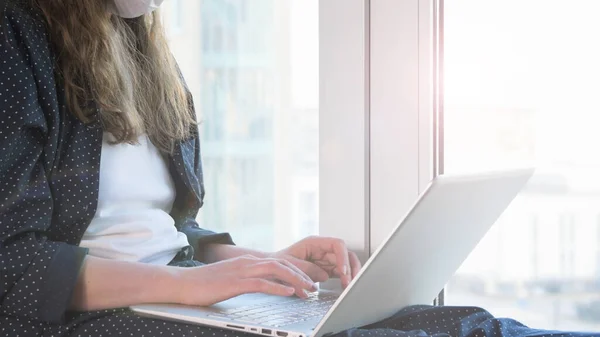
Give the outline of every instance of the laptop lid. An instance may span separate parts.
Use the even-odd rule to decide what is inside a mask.
[[[368,261],[358,275],[315,329],[312,335],[317,337],[376,322],[394,314],[403,307],[418,304],[431,304],[435,297],[512,201],[533,174],[533,168],[457,176],[444,175],[435,178],[421,195],[413,206]]]

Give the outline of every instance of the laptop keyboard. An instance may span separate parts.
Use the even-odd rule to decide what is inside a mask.
[[[263,303],[255,305],[237,308],[210,315],[208,316],[223,318],[227,318],[245,323],[251,323],[275,327],[279,327],[301,322],[306,320],[325,315],[330,307],[334,304],[338,297],[337,295],[322,295],[320,296],[316,293],[311,293],[307,299],[291,298],[286,301],[280,301],[272,303]]]

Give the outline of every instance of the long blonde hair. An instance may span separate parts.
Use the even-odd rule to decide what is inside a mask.
[[[67,103],[72,113],[83,122],[89,122],[92,113],[89,102],[96,102],[100,110],[100,117],[104,130],[112,133],[118,143],[135,143],[142,133],[146,133],[156,147],[165,153],[171,153],[176,142],[188,138],[195,130],[196,120],[191,109],[191,102],[176,64],[168,48],[165,35],[158,12],[133,19],[123,19],[107,11],[107,0],[30,0],[43,14],[47,22],[51,43],[56,53],[58,73],[64,81]]]

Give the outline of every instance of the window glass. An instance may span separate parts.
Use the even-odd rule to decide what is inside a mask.
[[[214,230],[231,232],[237,244],[269,250],[280,248],[308,234],[316,234],[318,227],[318,69],[318,0],[255,0],[251,2],[240,0],[178,0],[182,10],[177,12],[172,6],[162,6],[170,45],[193,95],[201,127],[201,134],[206,198],[198,218],[201,226]],[[174,19],[187,23],[177,31],[172,30]]]
[[[600,120],[600,105],[597,98],[600,91],[600,48],[596,42],[600,24],[597,18],[600,2],[592,0],[552,1],[530,0],[526,1],[510,0],[497,1],[455,0],[445,2],[444,37],[445,173],[452,173],[534,165],[537,172],[452,279],[447,288],[446,304],[482,306],[496,315],[513,317],[533,327],[581,330],[600,330],[600,174],[600,134],[597,130]]]

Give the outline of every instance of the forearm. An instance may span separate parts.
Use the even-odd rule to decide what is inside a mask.
[[[204,262],[208,263],[212,263],[221,261],[245,255],[250,255],[261,258],[269,257],[270,253],[260,251],[236,246],[231,245],[219,244],[210,244],[205,247],[203,254]]]
[[[73,295],[71,303],[71,309],[85,311],[124,307],[135,304],[150,303],[161,303],[174,302],[178,271],[177,267],[161,266],[131,262],[111,260],[87,256],[79,276]]]

